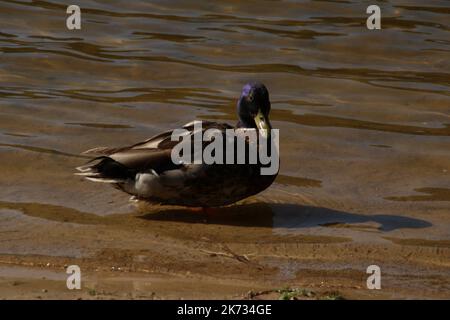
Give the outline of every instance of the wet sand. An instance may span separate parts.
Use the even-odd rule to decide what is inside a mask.
[[[30,3],[0,1],[0,67],[0,299],[162,299],[215,298],[238,299],[278,299],[289,288],[309,289],[313,294],[298,294],[299,299],[358,299],[427,298],[450,299],[450,129],[448,5],[444,0],[427,6],[415,1],[383,2],[383,30],[378,33],[365,30],[365,6],[355,2],[306,1],[301,4],[268,2],[263,7],[237,2],[192,3],[187,1],[171,7],[164,3],[128,2],[102,3],[82,0],[83,29],[76,33],[65,30],[65,5],[44,1]],[[250,80],[265,82],[272,96],[271,124],[281,132],[281,172],[274,185],[259,195],[207,215],[178,207],[157,207],[130,203],[127,196],[108,186],[86,182],[73,175],[74,168],[88,160],[81,152],[96,146],[124,146],[195,119],[209,119],[236,123],[235,101],[243,84]],[[67,290],[65,265],[79,265],[82,273],[82,290]],[[381,291],[366,289],[366,267],[376,264],[382,269]]]
[[[286,288],[305,288],[315,293],[315,298],[327,297],[337,292],[344,298],[448,298],[449,241],[414,238],[410,235],[395,235],[397,229],[420,228],[429,227],[426,221],[392,215],[369,216],[298,204],[274,203],[269,204],[249,200],[245,203],[221,209],[207,215],[182,208],[150,208],[146,205],[135,208],[132,213],[107,215],[102,216],[57,206],[28,203],[0,203],[2,210],[2,253],[0,257],[2,298],[81,299],[165,299],[169,298],[200,299],[210,298],[243,299],[280,298],[278,290]],[[65,267],[74,264],[80,266],[82,273],[82,291],[71,291],[66,288]],[[382,290],[376,291],[366,289],[366,267],[377,263],[382,269]]]

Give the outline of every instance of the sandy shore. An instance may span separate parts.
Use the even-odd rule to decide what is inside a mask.
[[[140,209],[132,214],[120,214],[100,216],[51,205],[0,203],[4,212],[3,219],[17,226],[24,224],[28,227],[0,233],[2,251],[21,251],[21,254],[0,254],[0,274],[1,298],[12,299],[247,299],[275,299],[288,296],[289,288],[294,290],[291,296],[301,299],[324,299],[449,298],[450,279],[448,275],[450,247],[449,241],[429,241],[417,239],[400,239],[384,236],[380,230],[368,223],[350,226],[375,234],[379,241],[371,243],[342,236],[273,233],[272,204],[248,203],[221,209],[208,215],[177,208]],[[368,290],[366,286],[366,267],[371,264],[379,264],[382,271],[382,290]],[[65,267],[74,264],[80,266],[82,275],[82,290],[67,290]],[[347,224],[328,226],[337,229],[349,229]]]

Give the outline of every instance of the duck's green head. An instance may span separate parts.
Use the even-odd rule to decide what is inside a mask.
[[[271,125],[269,119],[269,114],[271,106],[269,98],[269,94],[267,88],[261,83],[249,83],[244,86],[240,97],[237,104],[238,114],[240,120],[238,126],[248,128],[256,128],[261,131],[262,135],[267,137],[270,133]]]

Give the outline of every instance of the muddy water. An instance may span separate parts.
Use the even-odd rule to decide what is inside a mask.
[[[121,0],[112,2],[78,1],[82,11],[82,30],[70,31],[65,28],[66,6],[56,1],[0,1],[0,254],[7,267],[0,269],[3,297],[35,297],[42,283],[25,276],[22,267],[53,268],[60,272],[65,264],[76,262],[91,273],[92,286],[110,285],[110,273],[121,265],[130,275],[113,277],[122,282],[105,296],[132,297],[235,297],[248,290],[269,289],[288,285],[341,290],[353,297],[449,297],[450,237],[450,60],[449,5],[447,1],[382,1],[382,31],[366,30],[366,1],[274,1],[154,2]],[[135,206],[128,202],[128,197],[107,186],[84,182],[72,175],[73,168],[87,161],[79,152],[97,146],[121,146],[143,140],[163,130],[176,127],[195,118],[236,122],[235,102],[243,83],[258,79],[270,89],[273,110],[270,119],[281,135],[281,174],[271,188],[257,196],[207,217],[179,208]],[[370,264],[379,264],[387,278],[382,294],[365,291],[365,268]],[[164,274],[147,287],[136,287],[136,281],[149,274]],[[24,290],[7,287],[14,276],[28,283]],[[55,296],[67,294],[62,287],[55,285]]]

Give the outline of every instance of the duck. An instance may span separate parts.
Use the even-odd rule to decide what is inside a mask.
[[[156,135],[144,141],[125,147],[112,148],[106,147],[96,147],[82,153],[97,155],[82,166],[77,167],[77,174],[90,181],[110,184],[114,187],[130,195],[132,200],[142,200],[152,204],[203,208],[220,207],[229,205],[259,193],[268,188],[273,182],[278,174],[278,165],[274,173],[261,175],[261,169],[266,165],[258,158],[257,162],[233,163],[205,163],[173,161],[172,153],[178,142],[173,140],[174,128]],[[269,118],[271,104],[268,91],[265,85],[259,82],[252,82],[244,85],[240,96],[237,102],[237,110],[238,122],[234,127],[228,124],[210,121],[200,121],[202,134],[209,129],[213,129],[225,136],[227,130],[233,129],[237,132],[245,133],[252,130],[258,132],[260,137],[270,138],[272,128]],[[199,127],[199,119],[178,128],[185,132],[184,136],[194,137]],[[268,140],[258,139],[256,143],[267,143],[269,152],[275,152]],[[250,144],[255,142],[245,138],[246,150],[249,150]],[[206,148],[209,142],[202,142],[202,147]],[[275,160],[279,162],[279,156]]]

